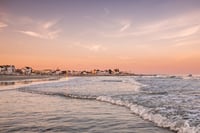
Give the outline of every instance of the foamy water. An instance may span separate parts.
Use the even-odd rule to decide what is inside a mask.
[[[99,101],[114,104],[117,106],[123,106],[127,108],[134,113],[142,117],[143,119],[151,121],[157,125],[161,127],[168,128],[179,133],[200,133],[200,87],[199,78],[191,78],[168,76],[159,76],[157,77],[83,77],[73,78],[57,82],[51,82],[21,87],[18,90],[21,92],[26,92],[36,94],[56,96],[63,97],[80,99],[89,99],[95,101]]]

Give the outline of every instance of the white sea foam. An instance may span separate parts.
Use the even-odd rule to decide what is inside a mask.
[[[141,106],[136,104],[130,103],[127,101],[118,100],[114,100],[113,98],[106,96],[100,96],[96,98],[98,101],[107,102],[109,103],[118,105],[127,107],[128,108],[134,113],[140,116],[144,119],[151,121],[157,124],[158,126],[166,128],[170,128],[171,130],[178,131],[178,133],[199,133],[200,129],[195,127],[190,127],[187,121],[172,121],[164,117],[160,114],[155,114],[151,113],[151,111],[152,109]]]

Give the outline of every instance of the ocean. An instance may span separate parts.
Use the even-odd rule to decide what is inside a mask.
[[[172,76],[161,75],[159,76],[112,76],[72,77],[54,81],[45,81],[22,84],[6,84],[0,86],[0,133],[26,132],[28,133],[35,132],[65,132],[75,133],[84,132],[99,133],[103,132],[124,133],[171,133],[175,132],[182,133],[200,133],[200,77]]]

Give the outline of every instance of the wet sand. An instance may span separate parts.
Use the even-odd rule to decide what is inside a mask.
[[[28,80],[31,79],[29,80],[34,79],[57,79],[62,77],[64,76],[56,76],[42,75],[0,75],[0,81],[9,81],[24,80]]]
[[[64,76],[56,76],[40,75],[34,75],[26,76],[22,75],[18,76],[14,75],[0,75],[0,88],[1,86],[0,90],[4,89],[7,86],[15,86],[20,85],[33,83],[46,81],[58,80],[62,78],[64,78]]]

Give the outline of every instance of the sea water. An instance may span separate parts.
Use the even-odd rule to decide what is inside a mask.
[[[0,90],[0,132],[115,132],[156,133],[169,133],[173,131],[180,133],[200,133],[200,79],[197,77],[193,78],[165,76],[140,77],[129,76],[116,77],[108,76],[100,76],[98,77],[78,77],[57,81],[45,82],[16,87],[13,89],[7,86]]]

